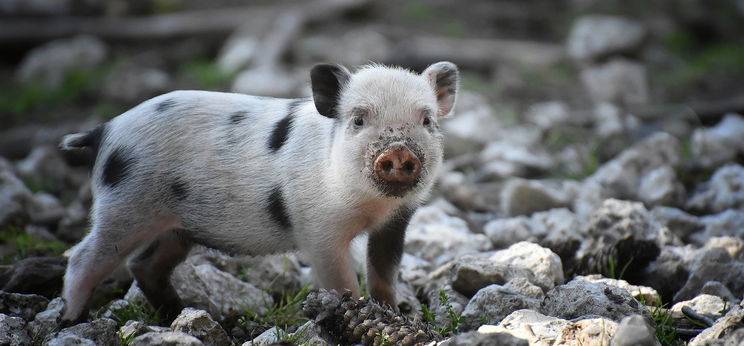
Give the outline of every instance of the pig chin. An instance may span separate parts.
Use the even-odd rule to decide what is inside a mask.
[[[386,182],[380,179],[373,175],[371,179],[375,188],[385,197],[394,198],[402,198],[415,191],[419,185],[420,178],[412,183]]]

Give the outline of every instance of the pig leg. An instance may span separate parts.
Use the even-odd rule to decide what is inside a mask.
[[[329,239],[322,236],[315,236],[316,240],[310,239],[306,239],[302,243],[306,244],[304,251],[308,256],[316,281],[321,288],[329,289],[333,289],[342,294],[346,290],[350,290],[354,297],[359,297],[359,287],[356,275],[354,270],[353,263],[349,248],[351,239],[342,239],[328,242]]]
[[[405,231],[411,216],[413,213],[413,209],[404,209],[391,216],[389,220],[380,227],[370,232],[368,243],[367,258],[367,287],[371,297],[384,304],[388,304],[392,307],[396,308],[396,298],[395,287],[400,260],[403,252]]]
[[[94,224],[92,230],[80,244],[76,246],[69,260],[64,282],[63,296],[65,303],[65,310],[61,321],[66,324],[82,321],[86,318],[87,305],[92,294],[97,285],[136,248],[147,241],[152,239],[163,231],[177,227],[179,223],[174,216],[149,219],[157,221],[139,222],[132,222],[130,213],[122,213],[116,216],[104,214],[93,216]]]
[[[160,312],[162,318],[169,321],[175,318],[181,312],[183,305],[170,281],[170,277],[173,270],[187,255],[192,245],[191,241],[184,237],[179,230],[172,230],[162,234],[143,251],[129,262],[129,267],[137,282],[150,303]]]

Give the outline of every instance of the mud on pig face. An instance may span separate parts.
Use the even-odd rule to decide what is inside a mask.
[[[343,67],[335,65],[317,65],[311,72],[314,102],[320,114],[335,119],[331,152],[331,163],[334,172],[357,191],[371,196],[398,198],[410,196],[431,189],[442,161],[443,149],[443,138],[438,123],[441,118],[451,114],[455,103],[459,74],[456,66],[448,62],[439,62],[430,66],[420,75],[407,70],[376,65],[365,66],[353,74]]]

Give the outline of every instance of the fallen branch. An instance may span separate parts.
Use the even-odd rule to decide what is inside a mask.
[[[630,108],[629,111],[636,116],[644,120],[658,120],[669,117],[686,117],[693,122],[702,123],[709,123],[718,121],[724,115],[728,113],[744,113],[744,95],[736,98],[713,101],[692,102],[684,104],[652,107],[641,108],[643,107]]]
[[[393,57],[394,63],[403,63],[407,65],[427,65],[433,61],[448,60],[456,62],[459,66],[477,69],[491,69],[498,62],[505,62],[538,66],[548,66],[563,60],[566,56],[562,45],[528,41],[485,39],[471,39],[440,37],[416,37],[414,38],[402,38]]]
[[[0,42],[41,41],[81,34],[93,35],[107,39],[125,39],[129,40],[146,39],[165,39],[198,35],[213,34],[226,34],[231,32],[236,28],[246,23],[251,23],[258,27],[268,25],[270,20],[285,7],[275,6],[251,6],[235,8],[203,10],[137,17],[68,17],[46,18],[0,19]]]
[[[273,68],[278,64],[284,54],[288,51],[290,47],[299,37],[306,26],[318,22],[329,21],[341,16],[346,12],[360,8],[370,2],[367,0],[316,0],[286,11],[279,15],[271,29],[267,31],[265,36],[262,41],[260,51],[262,52],[255,65],[256,68]],[[240,32],[246,32],[242,28]]]

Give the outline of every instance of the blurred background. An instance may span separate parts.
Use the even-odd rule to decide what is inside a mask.
[[[351,68],[371,62],[397,65],[420,71],[432,63],[446,59],[459,65],[462,75],[455,116],[443,122],[447,158],[435,196],[408,228],[404,277],[413,285],[406,300],[416,313],[421,302],[436,303],[426,285],[440,284],[427,273],[465,253],[487,254],[524,240],[538,243],[560,256],[558,282],[578,274],[600,274],[655,288],[659,295],[643,301],[650,305],[688,300],[714,280],[725,301],[738,302],[744,293],[744,116],[744,33],[744,0],[469,0],[315,0],[309,1],[163,0],[0,0],[0,290],[58,296],[66,262],[62,254],[85,235],[91,199],[88,168],[80,158],[63,156],[55,148],[62,135],[91,129],[155,95],[178,89],[216,90],[279,97],[309,96],[309,68],[317,62],[341,63]],[[103,287],[94,307],[123,296],[132,281],[126,272]],[[277,323],[262,322],[259,329],[230,334],[244,341]],[[678,341],[676,334],[668,337],[670,345]],[[290,280],[295,292],[302,286]],[[721,255],[723,246],[731,257]]]

